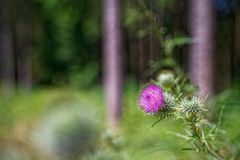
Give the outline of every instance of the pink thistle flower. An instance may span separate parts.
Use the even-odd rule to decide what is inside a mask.
[[[159,111],[159,110],[163,108],[164,102],[163,93],[162,89],[159,86],[151,84],[149,85],[148,85],[140,92],[139,99],[139,104],[141,108],[142,108],[145,113],[155,113]]]

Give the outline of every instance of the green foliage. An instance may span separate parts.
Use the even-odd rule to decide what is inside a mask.
[[[160,46],[159,54],[161,52],[161,56],[160,60],[150,61],[149,68],[145,73],[148,75],[153,75],[151,74],[156,73],[163,68],[170,68],[174,70],[178,74],[180,74],[181,70],[176,62],[174,58],[174,49],[178,47],[183,47],[183,46],[192,42],[192,39],[187,37],[180,33],[175,33],[170,30],[165,28],[169,28],[169,26],[160,20],[160,15],[155,8],[160,7],[166,8],[168,5],[173,3],[173,1],[166,1],[158,0],[160,1],[149,2],[150,4],[146,1],[138,1],[138,6],[132,6],[130,2],[126,5],[125,19],[124,23],[127,28],[132,32],[136,34],[131,36],[141,39],[150,35],[154,36],[158,42]]]
[[[227,137],[227,139],[225,138],[222,140],[226,143],[231,144],[233,144],[228,146],[229,150],[231,150],[231,157],[235,158],[236,160],[240,155],[240,132],[239,128],[240,122],[239,118],[240,108],[239,96],[240,94],[239,81],[238,83],[234,83],[230,88],[224,91],[217,95],[213,102],[213,106],[211,109],[213,113],[213,118],[216,122],[219,118],[215,116],[221,114],[221,108],[224,107],[224,115],[223,113],[221,124],[222,128],[224,128],[225,132],[225,137]]]
[[[163,43],[164,54],[168,57],[171,57],[173,52],[173,50],[175,47],[182,46],[191,42],[191,39],[183,36],[176,36],[172,38],[170,37],[166,37]]]
[[[35,21],[33,36],[36,42],[34,45],[34,57],[33,70],[37,83],[54,84],[66,84],[71,83],[72,79],[77,79],[75,77],[90,68],[88,64],[94,64],[100,57],[99,47],[100,33],[100,1],[86,0],[80,1],[72,0],[74,1],[60,0],[36,0],[34,2],[36,11],[35,16],[38,17]],[[94,69],[97,68],[94,72],[99,73],[99,65],[93,65]],[[95,78],[99,75],[98,74],[94,74]],[[68,79],[71,79],[70,83]]]
[[[95,63],[89,63],[91,64],[87,64],[85,68],[81,69],[78,69],[78,67],[74,68],[74,66],[69,73],[68,78],[69,76],[68,81],[71,86],[79,88],[85,88],[90,87],[91,84],[95,81],[97,76],[98,76],[99,72],[99,66]]]

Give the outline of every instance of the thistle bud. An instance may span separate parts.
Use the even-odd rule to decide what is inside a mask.
[[[199,112],[204,110],[203,108],[203,104],[201,100],[195,96],[194,96],[190,99],[184,98],[180,103],[179,108],[180,112],[187,115],[187,116],[191,115],[195,115],[199,113]]]
[[[166,85],[171,84],[173,81],[175,76],[173,72],[170,70],[163,70],[157,77],[157,81],[161,84]]]

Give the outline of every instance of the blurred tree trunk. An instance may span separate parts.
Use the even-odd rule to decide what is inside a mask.
[[[240,74],[240,7],[238,6],[237,10],[236,8],[235,23],[235,52],[234,56],[235,54],[234,59],[234,70],[239,76]]]
[[[19,0],[17,6],[18,4],[17,25],[17,72],[18,84],[20,88],[25,89],[31,89],[32,83],[32,61],[31,57],[32,41],[32,37],[31,16],[31,9],[30,11],[31,5],[30,6],[31,2],[30,0]]]
[[[103,51],[104,57],[103,62],[104,60],[104,72],[103,79],[104,83],[106,100],[107,112],[107,118],[110,129],[114,129],[118,128],[119,121],[120,121],[122,101],[122,46],[121,29],[120,0],[103,0]]]
[[[213,39],[214,30],[213,25],[214,20],[213,16],[212,1],[208,0],[189,0],[189,14],[188,12],[189,29],[191,36],[194,40],[193,44],[190,46],[188,63],[189,61],[189,72],[191,80],[199,87],[198,95],[203,98],[207,96],[207,94],[210,98],[213,94],[213,54],[214,50]]]
[[[129,42],[130,43],[129,46],[129,52],[130,56],[129,57],[130,69],[137,81],[139,78],[139,74],[138,76],[139,71],[137,70],[139,70],[138,63],[139,59],[138,61],[139,57],[138,52],[138,39],[132,36],[131,38],[131,32],[132,32],[134,31],[130,31],[129,34],[130,35]]]
[[[138,78],[139,82],[144,80],[146,78],[144,74],[144,72],[146,68],[146,60],[149,60],[146,57],[146,47],[147,43],[145,42],[147,42],[145,38],[140,38],[138,41],[138,53],[137,55],[139,56],[138,69]]]
[[[230,87],[231,84],[232,68],[231,56],[233,52],[234,44],[234,31],[233,33],[234,27],[234,20],[231,16],[226,20],[219,16],[217,19],[216,24],[216,52],[217,54],[215,58],[215,67],[216,69],[214,73],[214,89],[215,93],[218,93]],[[226,28],[226,23],[230,26]]]
[[[14,48],[13,39],[12,20],[12,14],[11,10],[12,10],[11,0],[2,0],[0,1],[1,21],[1,28],[0,32],[1,36],[1,58],[0,56],[1,62],[1,83],[1,88],[4,93],[9,94],[12,92],[15,86],[14,69]]]

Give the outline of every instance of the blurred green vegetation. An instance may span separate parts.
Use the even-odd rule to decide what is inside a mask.
[[[32,2],[32,8],[34,9],[33,16],[33,68],[35,80],[35,84],[56,84],[54,85],[70,84],[77,85],[77,87],[85,86],[94,80],[99,76],[100,64],[98,60],[100,57],[100,36],[101,14],[100,7],[101,1],[90,0],[86,1],[72,0],[71,2],[67,0],[36,0]],[[91,69],[92,73],[91,75],[83,74],[86,72],[89,74]]]
[[[49,126],[53,126],[54,120],[62,117],[61,121],[56,120],[58,127],[48,127],[52,130],[68,131],[59,135],[57,132],[52,136],[64,136],[70,137],[69,146],[73,145],[77,149],[81,148],[77,142],[76,136],[81,136],[86,130],[82,124],[86,123],[88,127],[93,127],[92,122],[98,125],[92,131],[98,128],[102,129],[93,136],[97,139],[94,143],[94,149],[85,143],[85,152],[79,152],[81,159],[98,160],[102,159],[121,160],[135,160],[158,159],[171,160],[178,159],[182,160],[191,159],[203,159],[191,151],[185,151],[181,150],[182,147],[181,140],[173,135],[174,132],[183,132],[183,127],[180,122],[167,119],[163,120],[152,128],[151,125],[158,119],[144,117],[144,115],[140,110],[136,103],[139,90],[139,86],[133,81],[128,81],[124,88],[124,98],[122,124],[120,133],[115,137],[109,138],[112,143],[108,143],[109,139],[108,134],[105,130],[105,108],[102,95],[102,88],[97,86],[88,89],[76,90],[68,88],[47,88],[37,89],[29,93],[20,93],[8,98],[1,96],[0,113],[1,111],[0,140],[0,157],[7,156],[11,157],[18,156],[23,157],[18,159],[32,159],[43,156],[31,139],[33,132],[41,135],[48,133],[44,130]],[[240,106],[239,99],[240,92],[239,87],[233,86],[232,88],[218,95],[215,102],[216,106],[226,105],[222,122],[220,128],[224,130],[226,138],[224,141],[229,144],[236,157],[239,157],[240,149],[240,135],[239,124],[240,120],[239,116],[240,112],[239,107]],[[74,115],[78,115],[86,120],[80,122],[76,119],[71,119]],[[71,131],[75,132],[79,127],[80,129],[75,136],[70,133]],[[216,109],[212,112],[218,114],[221,109]],[[71,126],[63,124],[73,121]],[[48,144],[53,141],[48,140]],[[62,137],[60,141],[64,142]],[[67,129],[70,127],[74,130]],[[79,159],[77,157],[71,159]],[[71,117],[71,110],[73,113]]]
[[[234,144],[231,146],[232,151],[239,160],[240,154],[240,129],[239,131],[240,121],[239,117],[240,109],[240,100],[239,102],[240,96],[240,88],[239,81],[238,83],[234,83],[230,88],[217,95],[213,102],[214,104],[212,110],[213,111],[213,119],[217,119],[218,118],[214,116],[219,115],[222,106],[224,106],[224,114],[223,114],[221,127],[225,132],[225,137],[226,137],[225,141],[230,144]]]
[[[101,0],[35,0],[30,2],[32,19],[31,24],[33,45],[31,49],[33,80],[33,90],[29,92],[20,91],[10,96],[0,95],[0,160],[19,160],[44,159],[55,159],[59,156],[66,159],[107,160],[153,160],[157,159],[172,160],[202,159],[201,155],[197,155],[190,151],[182,151],[181,141],[171,133],[176,132],[183,132],[183,126],[178,122],[166,119],[151,128],[152,124],[158,119],[144,117],[137,104],[137,98],[140,86],[134,81],[130,80],[124,85],[123,106],[123,115],[119,135],[113,136],[105,130],[105,109],[102,85],[98,87],[101,71]],[[126,58],[125,65],[127,75],[132,74],[137,79],[136,74],[147,72],[152,76],[152,72],[158,72],[159,68],[180,66],[186,68],[186,58],[184,47],[181,51],[177,47],[189,43],[190,39],[186,38],[186,1],[168,0],[157,0],[153,2],[146,0],[135,1],[131,0],[123,2],[124,37],[129,38],[125,44],[128,51],[122,56]],[[216,96],[212,110],[212,122],[217,122],[221,107],[225,106],[221,127],[224,131],[226,139],[222,142],[228,144],[236,159],[240,159],[240,132],[239,128],[240,122],[240,104],[239,100],[240,91],[239,82]],[[223,48],[227,48],[227,54],[233,54],[233,42],[234,28],[232,14],[228,15],[218,15],[217,52],[221,53]],[[140,41],[148,38],[150,32],[161,40],[152,39],[161,48],[153,47],[152,52],[156,52],[152,59],[147,55],[154,54],[147,50],[141,55],[137,49],[142,45]],[[48,143],[40,146],[34,142],[34,135],[52,134],[51,140],[42,138],[41,141]],[[49,145],[55,149],[52,155],[44,155],[41,147]],[[17,13],[17,1],[13,0],[13,21],[16,21]],[[137,42],[134,52],[130,53],[131,46]],[[144,49],[148,47],[149,40],[143,44]],[[187,90],[193,90],[194,86],[188,86]],[[177,59],[178,63],[172,61],[172,56]],[[142,59],[147,65],[139,64]],[[84,139],[84,145],[78,139]],[[162,59],[163,56],[167,57],[163,63]],[[129,56],[135,56],[131,61]],[[14,33],[17,26],[13,26]],[[74,153],[75,157],[68,156]],[[75,155],[77,151],[80,155]],[[226,60],[220,56],[221,59]]]

